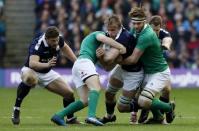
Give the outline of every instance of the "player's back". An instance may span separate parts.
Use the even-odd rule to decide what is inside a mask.
[[[77,58],[87,58],[89,59],[95,64],[97,61],[96,51],[97,49],[101,44],[101,42],[97,40],[96,35],[101,34],[106,34],[103,32],[99,31],[95,31],[84,38],[81,44],[79,57]]]

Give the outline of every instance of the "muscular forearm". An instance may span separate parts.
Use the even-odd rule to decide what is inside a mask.
[[[107,45],[111,45],[110,46],[115,48],[119,50],[121,54],[127,53],[126,52],[126,48],[121,44],[111,38],[105,36],[105,35],[100,34],[98,35],[97,36],[97,40],[103,43],[106,43]]]
[[[131,57],[129,57],[125,59],[120,63],[123,65],[133,65],[137,63],[137,61],[136,61]]]
[[[37,62],[34,61],[29,63],[29,67],[34,70],[40,70],[44,69],[49,68],[49,64],[47,63],[45,63]]]

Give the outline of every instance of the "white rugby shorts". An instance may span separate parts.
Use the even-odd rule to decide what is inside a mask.
[[[93,62],[89,59],[85,58],[80,58],[82,59],[77,59],[74,64],[72,69],[72,73],[73,81],[75,85],[76,88],[82,87],[84,84],[84,80],[89,77],[93,75],[98,75],[97,71],[96,73],[96,68]]]
[[[144,76],[143,70],[142,70],[138,72],[129,72],[125,70],[122,69],[120,65],[116,65],[112,71],[110,72],[109,77],[112,77],[117,79],[121,81],[122,83],[123,81],[123,89],[127,91],[135,90],[140,87],[141,84],[143,80]]]
[[[61,78],[61,77],[58,73],[51,69],[48,73],[44,73],[34,72],[37,74],[38,78],[38,84],[45,87],[46,86],[52,82],[53,81],[59,78]],[[22,74],[27,71],[31,69],[28,67],[23,67],[21,70],[21,72]]]
[[[170,84],[171,80],[171,75],[170,70],[168,67],[165,71],[156,73],[154,74],[145,74],[143,83],[142,87],[145,89],[150,89],[148,90],[154,91],[155,95],[156,93],[160,93],[163,89],[164,88]]]

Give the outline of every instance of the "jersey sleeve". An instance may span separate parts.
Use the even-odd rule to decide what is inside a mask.
[[[161,29],[162,37],[163,38],[167,37],[171,37],[170,33],[167,31],[163,29]]]
[[[30,46],[29,49],[29,54],[32,55],[38,55],[38,57],[40,53],[41,55],[41,52],[39,46],[33,42]]]

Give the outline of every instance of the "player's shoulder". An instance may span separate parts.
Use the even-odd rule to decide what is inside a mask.
[[[139,36],[141,36],[139,38],[145,39],[149,39],[155,36],[156,35],[154,31],[153,30],[150,25],[146,25],[146,28],[145,26],[142,32],[141,32]]]
[[[170,33],[166,30],[162,28],[160,30],[160,34],[163,35],[170,36]]]
[[[32,49],[35,48],[33,49],[38,50],[42,48],[43,48],[44,44],[45,44],[44,41],[45,41],[44,34],[43,34],[39,36],[35,38],[34,38],[31,44]],[[47,45],[46,44],[46,46],[47,46]]]

